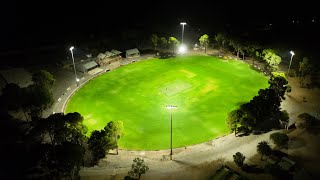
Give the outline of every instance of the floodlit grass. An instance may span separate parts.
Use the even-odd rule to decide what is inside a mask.
[[[249,101],[257,94],[259,89],[268,87],[266,76],[251,69],[248,64],[234,60],[222,60],[218,58],[206,56],[181,56],[176,58],[166,59],[155,59],[138,62],[117,68],[90,81],[72,96],[67,106],[66,112],[78,112],[84,116],[84,123],[89,127],[89,132],[102,129],[110,121],[124,121],[124,134],[119,143],[120,148],[134,150],[157,150],[170,148],[170,110],[165,108],[166,105],[175,105],[179,107],[173,110],[173,148],[181,147],[203,142],[229,133],[226,124],[227,113],[237,108],[241,104]]]

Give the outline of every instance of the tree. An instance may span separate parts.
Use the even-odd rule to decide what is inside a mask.
[[[253,60],[252,64],[254,65],[254,62],[257,50],[260,49],[261,49],[261,45],[255,42],[249,42],[245,44],[243,48],[244,48],[244,49],[250,57],[251,55],[252,57],[252,62]]]
[[[51,145],[52,145],[53,148],[56,145],[62,144],[67,138],[68,128],[65,126],[64,115],[63,113],[54,113],[56,114],[52,114],[47,118],[40,119],[40,120],[36,122],[36,125],[33,133],[42,136],[43,139],[47,134],[49,136]]]
[[[153,47],[154,45],[154,47],[155,52],[158,45],[159,39],[157,35],[156,34],[152,34],[151,36],[151,40]]]
[[[84,135],[79,127],[82,127],[82,122],[81,120],[70,123],[70,117],[74,116],[74,114],[76,114],[80,115],[78,119],[83,119],[83,117],[78,113],[73,113],[65,115],[62,113],[55,113],[46,118],[43,118],[35,122],[35,127],[32,132],[35,136],[39,136],[44,137],[47,135],[49,136],[51,145],[53,146],[60,145],[65,142],[68,142],[82,145],[83,143],[86,139]]]
[[[277,133],[273,133],[270,135],[270,139],[272,140],[274,144],[280,147],[282,147],[286,145],[287,145],[287,144],[289,140],[289,138],[286,134],[278,132]]]
[[[116,148],[117,150],[117,155],[118,153],[118,138],[119,140],[122,134],[123,126],[123,122],[121,121],[110,121],[104,129],[107,133],[110,139],[114,140],[110,142],[112,142],[112,144],[110,144],[110,149],[112,149]]]
[[[199,38],[200,46],[205,47],[205,54],[210,41],[209,40],[209,36],[206,34],[203,35]]]
[[[274,89],[276,93],[281,99],[285,99],[285,97],[284,96],[287,90],[287,87],[288,83],[287,79],[284,74],[285,73],[275,73],[273,72],[271,77],[268,82],[270,86],[269,87],[269,88]]]
[[[106,134],[105,130],[101,130],[101,131],[96,130],[92,132],[90,137],[88,141],[89,148],[92,152],[93,160],[92,164],[97,164],[100,159],[105,157],[107,153],[108,149],[109,140],[110,139],[106,138]]]
[[[266,141],[262,141],[258,143],[257,148],[258,153],[262,154],[261,155],[261,160],[264,160],[262,159],[264,155],[268,155],[267,156],[271,154],[271,150],[272,151],[270,146],[268,142]]]
[[[51,91],[45,86],[35,85],[31,85],[26,88],[23,88],[24,94],[26,97],[23,102],[22,107],[27,110],[30,111],[31,115],[31,116],[35,116],[40,117],[43,111],[48,108],[52,106],[54,102],[53,95]]]
[[[227,123],[230,129],[235,132],[235,137],[237,133],[237,127],[239,123],[241,118],[244,116],[244,112],[242,110],[238,109],[233,111],[232,111],[228,114]]]
[[[55,80],[52,75],[48,72],[44,70],[40,70],[32,74],[32,78],[33,84],[25,88],[21,89],[23,96],[21,100],[21,105],[24,111],[28,111],[31,115],[33,117],[41,117],[43,111],[51,106],[54,102],[53,98],[53,94],[51,90],[52,86],[53,85]]]
[[[301,77],[299,81],[300,85],[300,87],[305,87],[306,83],[306,77],[309,73],[310,75],[311,70],[311,66],[308,58],[306,57],[305,56],[301,62],[299,62],[299,76]]]
[[[234,155],[233,156],[234,162],[241,168],[243,165],[245,158],[246,158],[242,153],[238,152]]]
[[[71,179],[74,177],[79,175],[80,168],[84,154],[85,150],[84,149],[81,145],[68,142],[65,142],[55,147],[55,154],[52,154],[52,157],[50,157],[49,161],[54,162],[56,162],[50,167],[50,171],[55,170],[60,173],[59,174],[60,180],[61,178],[62,177],[68,177],[68,175]]]
[[[164,37],[162,37],[158,39],[159,41],[159,46],[163,48],[166,47],[168,42],[166,38]]]
[[[234,52],[238,53],[237,54],[237,59],[239,59],[239,55],[242,50],[243,52],[242,47],[240,41],[240,40],[233,38],[235,39],[229,39],[229,44],[232,48],[233,46]]]
[[[265,121],[265,120],[269,120],[271,116],[277,116],[280,112],[279,108],[280,108],[281,99],[274,89],[268,88],[266,89],[260,89],[257,96],[253,97],[253,99],[248,103],[244,104],[240,106],[240,109],[244,112],[249,116],[254,118],[256,122],[256,124],[258,124]]]
[[[133,161],[133,163],[131,169],[128,173],[129,174],[131,178],[140,179],[142,174],[145,174],[149,169],[149,167],[148,166],[144,164],[144,160],[139,158],[135,158]]]
[[[305,56],[301,62],[299,62],[299,73],[301,77],[304,77],[310,73],[311,69],[311,67],[309,59],[306,57]]]
[[[74,113],[69,113],[65,115],[65,119],[68,124],[68,127],[72,127],[73,128],[77,131],[83,133],[81,134],[86,134],[88,129],[87,128],[83,123],[84,118],[83,117],[82,115],[77,112],[72,112]]]
[[[51,176],[58,177],[55,179],[61,179],[61,177],[70,176],[70,177],[77,176],[80,169],[80,165],[82,164],[85,151],[84,146],[85,141],[86,143],[86,138],[79,129],[78,131],[76,127],[81,127],[83,117],[78,113],[73,113],[65,115],[62,113],[51,114],[48,118],[42,118],[32,123],[36,126],[31,130],[30,135],[33,139],[40,139],[37,137],[42,137],[41,144],[46,145],[42,148],[43,158],[39,163],[43,169],[47,169]],[[44,138],[49,137],[49,140]]]
[[[226,34],[222,33],[218,33],[215,37],[216,38],[214,38],[216,42],[224,47],[227,42],[228,42],[228,38]]]
[[[44,70],[39,70],[41,71],[37,71],[32,74],[32,80],[34,85],[44,86],[48,86],[46,87],[51,88],[53,85],[55,81],[55,80],[52,74],[51,75],[48,71]]]
[[[274,71],[278,69],[278,66],[282,60],[280,56],[278,56],[275,52],[275,50],[271,49],[264,49],[261,54],[262,59],[267,63],[269,71]]]
[[[246,114],[242,117],[242,119],[241,117],[239,122],[242,128],[242,129],[247,130],[253,130],[251,129],[255,126],[256,122],[256,119],[253,117]]]
[[[179,46],[180,42],[174,37],[169,37],[168,43],[171,47],[173,49],[173,53],[174,53],[174,49],[178,46]]]

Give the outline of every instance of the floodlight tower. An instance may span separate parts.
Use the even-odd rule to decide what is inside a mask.
[[[74,46],[71,46],[69,50],[71,51],[72,58],[73,62],[74,70],[76,81],[78,87],[79,84],[79,80],[77,76],[75,64],[73,52]]]
[[[290,70],[292,60],[294,55],[296,54],[292,51],[290,51],[291,57],[290,64],[289,62],[288,73],[287,71],[288,75]]]
[[[170,155],[170,160],[172,160],[173,151],[172,150],[172,109],[178,108],[176,107],[178,106],[171,105],[167,105],[166,108],[169,109],[170,109],[170,115],[171,129],[170,144],[170,150],[171,148]]]
[[[183,44],[183,40],[184,30],[184,26],[188,23],[184,22],[181,22],[180,25],[182,25],[182,37],[181,44]]]

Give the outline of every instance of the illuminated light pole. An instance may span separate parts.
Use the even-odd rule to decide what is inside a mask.
[[[183,44],[183,40],[184,30],[184,26],[188,23],[184,22],[181,22],[180,25],[182,25],[182,39],[181,44]]]
[[[75,64],[73,52],[74,46],[71,46],[69,50],[71,51],[71,52],[73,63],[75,75],[77,84],[78,87],[79,84],[79,80],[76,73],[76,69]]]
[[[288,73],[286,74],[289,74],[290,69],[292,60],[294,55],[296,54],[292,51],[290,51],[291,57],[291,58],[288,69]]]
[[[166,108],[169,109],[170,109],[170,115],[171,129],[170,144],[170,150],[171,148],[170,155],[170,160],[172,160],[173,151],[172,150],[172,109],[177,108],[177,106],[171,105],[167,105]]]

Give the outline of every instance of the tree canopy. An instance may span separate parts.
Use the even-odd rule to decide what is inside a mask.
[[[133,163],[131,169],[128,173],[129,174],[131,178],[138,179],[140,179],[142,174],[145,174],[149,169],[149,168],[146,164],[145,166],[144,160],[139,158],[135,158],[133,161]]]
[[[306,57],[305,56],[301,62],[299,62],[299,72],[300,76],[304,77],[310,73],[311,71],[311,67],[309,59]]]
[[[47,86],[51,88],[55,81],[55,80],[52,74],[45,70],[41,70],[34,72],[32,75],[32,80],[34,85],[45,86]]]
[[[245,158],[246,158],[242,153],[238,152],[234,155],[233,156],[234,162],[240,167],[242,167],[244,163]]]
[[[118,141],[123,133],[123,122],[121,121],[110,121],[104,128],[104,129],[107,133],[109,139],[110,137],[110,144],[109,148],[112,149],[117,149],[117,155],[118,153]]]
[[[273,143],[280,147],[282,147],[286,145],[287,145],[288,141],[289,141],[289,137],[285,134],[284,133],[276,132],[277,133],[273,133],[270,135],[270,139],[274,142]]]
[[[168,43],[173,49],[173,53],[174,51],[174,50],[178,45],[179,47],[180,42],[178,41],[179,40],[174,37],[169,37]]]
[[[266,141],[262,141],[258,143],[257,148],[258,153],[262,154],[261,155],[261,161],[263,157],[265,155],[270,155],[272,150],[268,142]]]
[[[166,38],[164,37],[162,37],[158,39],[159,41],[159,46],[163,48],[166,47],[168,42]]]
[[[199,38],[200,46],[205,47],[205,54],[210,41],[209,40],[209,36],[206,34],[203,35]]]
[[[99,131],[97,130],[96,130],[92,132],[90,137],[88,141],[89,149],[91,150],[93,158],[93,160],[92,165],[97,164],[100,159],[105,157],[107,153],[108,149],[109,140],[106,138],[106,134],[104,130]]]
[[[117,143],[122,134],[123,124],[121,121],[110,121],[104,128],[104,129],[99,131],[97,130],[93,131],[88,141],[89,148],[92,152],[93,160],[92,164],[97,164],[100,159],[104,158],[109,150],[117,148],[117,155],[118,153],[118,145]]]
[[[154,47],[155,52],[158,45],[159,39],[157,35],[156,34],[152,34],[150,40],[151,38],[151,42]]]
[[[288,83],[286,76],[285,77],[284,73],[272,73],[272,75],[269,80],[268,82],[270,86],[269,87],[269,88],[274,89],[276,93],[281,99],[285,99],[284,96],[287,91],[287,87]]]
[[[241,118],[243,118],[244,114],[244,112],[242,110],[238,109],[233,111],[232,111],[228,114],[227,123],[230,129],[235,132],[235,136],[237,132],[237,128]]]
[[[267,68],[271,71],[273,71],[278,70],[278,66],[281,62],[282,61],[281,57],[276,54],[275,50],[271,49],[264,49],[261,54],[262,59],[267,63],[269,68]]]

